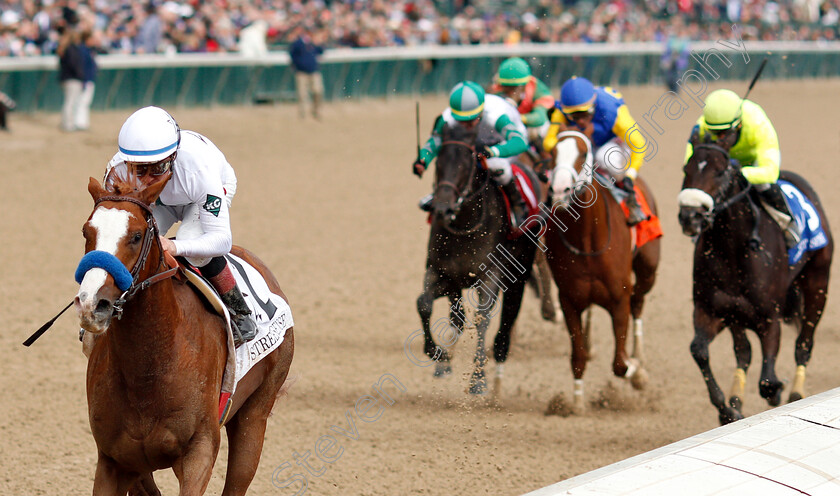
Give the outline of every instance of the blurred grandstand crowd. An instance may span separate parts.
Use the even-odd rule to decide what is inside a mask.
[[[601,3],[585,0],[411,0],[158,0],[151,3],[125,0],[0,0],[0,56],[34,56],[54,53],[62,34],[67,28],[94,32],[97,52],[130,54],[151,53],[238,52],[239,31],[262,19],[268,47],[278,49],[293,41],[301,25],[321,31],[326,47],[368,47],[436,44],[461,44],[543,42],[594,42],[661,41],[674,36],[687,40],[712,40],[731,37],[731,24],[739,23],[744,40],[836,40],[840,23],[840,0],[615,0]]]

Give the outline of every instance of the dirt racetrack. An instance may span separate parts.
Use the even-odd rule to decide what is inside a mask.
[[[585,373],[587,397],[595,402],[584,417],[544,416],[548,401],[558,393],[572,396],[568,338],[564,326],[542,321],[534,294],[527,292],[499,403],[469,397],[465,392],[475,341],[467,333],[457,345],[453,376],[435,381],[429,369],[413,365],[404,355],[404,341],[420,326],[414,303],[422,284],[428,228],[415,203],[430,190],[431,173],[419,181],[409,172],[415,149],[414,100],[397,99],[328,104],[322,122],[298,120],[295,106],[171,110],[183,128],[201,131],[221,148],[238,173],[239,189],[232,209],[234,241],[255,251],[275,271],[293,307],[297,342],[293,373],[299,378],[288,396],[279,402],[269,423],[261,463],[249,495],[303,494],[300,481],[307,480],[306,495],[520,494],[716,427],[718,419],[688,348],[691,340],[691,242],[678,230],[676,204],[685,140],[700,110],[694,103],[679,121],[660,119],[665,135],[656,136],[658,155],[641,170],[657,196],[665,233],[662,262],[645,311],[647,365],[652,381],[641,395],[611,375],[612,337],[604,311],[596,311],[594,339],[597,354]],[[80,228],[93,207],[86,188],[89,175],[99,178],[115,150],[118,129],[129,111],[94,114],[90,132],[70,134],[58,132],[58,115],[10,115],[11,133],[0,133],[4,198],[0,220],[0,294],[5,327],[0,337],[0,369],[4,381],[0,435],[0,495],[61,495],[90,493],[97,454],[88,423],[84,381],[86,362],[77,339],[77,320],[71,309],[29,350],[20,343],[73,298],[78,288],[72,276],[84,249]],[[784,167],[805,175],[820,193],[832,224],[840,225],[839,121],[834,110],[839,81],[760,82],[751,95],[768,112],[781,137]],[[817,335],[806,387],[811,394],[840,386],[840,313],[832,295]],[[388,383],[383,388],[395,401],[374,422],[360,422],[352,408],[387,373],[398,380],[405,392]],[[713,367],[722,386],[728,389],[734,364],[729,334],[722,335],[712,344]],[[621,88],[637,120],[664,94],[660,87]],[[748,373],[745,415],[769,408],[756,392],[761,356],[753,334],[753,366]],[[788,381],[794,377],[792,328],[785,327],[777,372]],[[328,465],[314,457],[316,441],[332,433],[341,445],[340,457]],[[446,102],[444,97],[421,98],[421,124],[424,137]],[[224,441],[207,494],[221,493],[227,453]],[[156,475],[164,494],[177,494],[176,478],[168,471]],[[308,457],[314,475],[295,463],[295,453]],[[433,318],[443,317],[446,304],[439,300]],[[286,488],[278,485],[300,473]],[[409,349],[420,355],[419,341]],[[740,94],[743,82],[730,85]]]

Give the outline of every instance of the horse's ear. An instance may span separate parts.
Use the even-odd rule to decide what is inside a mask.
[[[137,192],[137,199],[149,205],[151,205],[157,200],[168,181],[168,177],[157,181]],[[170,171],[167,175],[171,175]]]
[[[99,200],[103,196],[107,194],[106,190],[102,186],[99,181],[92,177],[90,177],[89,180],[88,190],[92,197],[95,202]]]

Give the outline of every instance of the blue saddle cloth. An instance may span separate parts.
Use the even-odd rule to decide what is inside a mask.
[[[820,249],[826,246],[828,242],[828,238],[825,233],[818,213],[812,202],[797,188],[792,183],[782,180],[777,181],[788,202],[792,214],[801,234],[801,239],[799,243],[788,251],[789,265],[795,265],[806,251],[812,251]]]

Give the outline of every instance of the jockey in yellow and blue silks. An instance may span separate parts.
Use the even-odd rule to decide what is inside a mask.
[[[725,141],[731,146],[729,150],[730,158],[739,162],[742,174],[755,188],[772,208],[784,214],[788,219],[777,219],[784,231],[786,243],[789,249],[798,243],[800,236],[796,222],[792,222],[792,216],[784,194],[778,184],[781,157],[778,136],[769,118],[759,105],[749,100],[744,100],[733,91],[724,89],[711,92],[705,102],[703,113],[693,128],[687,145],[684,163],[693,155],[692,137],[702,140],[708,136],[713,142]]]
[[[595,167],[606,171],[613,175],[624,174],[624,179],[615,183],[628,193],[626,203],[629,212],[627,222],[631,227],[647,218],[637,200],[633,183],[643,162],[647,143],[640,132],[630,132],[636,123],[629,111],[621,94],[609,87],[594,86],[589,80],[579,77],[573,77],[564,83],[561,89],[560,100],[555,103],[556,108],[551,117],[551,125],[543,144],[545,150],[549,152],[556,146],[558,133],[568,129],[579,129],[589,136],[595,150]],[[629,168],[627,162],[629,156]]]

